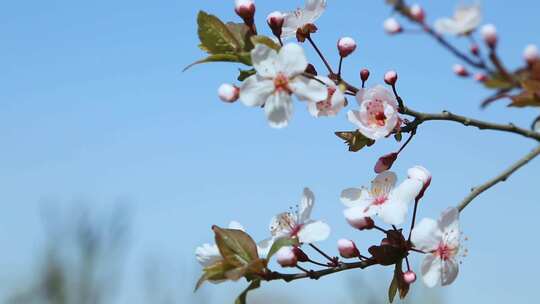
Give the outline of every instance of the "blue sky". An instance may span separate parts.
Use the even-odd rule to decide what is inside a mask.
[[[139,267],[150,257],[157,257],[172,271],[168,275],[180,282],[182,297],[188,297],[195,279],[194,249],[199,243],[211,241],[211,224],[226,225],[231,218],[242,222],[256,238],[264,238],[270,217],[296,203],[304,186],[310,186],[318,197],[314,216],[325,220],[333,226],[332,236],[322,247],[332,250],[338,237],[354,238],[363,249],[376,237],[369,233],[357,234],[346,226],[338,197],[341,189],[368,183],[373,176],[372,167],[377,157],[398,148],[390,139],[360,153],[349,153],[332,132],[353,129],[343,113],[334,119],[312,119],[302,104],[296,103],[294,118],[289,127],[279,131],[268,127],[262,111],[237,104],[229,105],[217,101],[216,88],[223,82],[235,81],[237,66],[229,64],[202,65],[182,74],[181,68],[204,55],[197,47],[195,16],[200,8],[228,20],[236,20],[231,1],[106,1],[78,2],[60,0],[52,1],[13,1],[0,4],[0,67],[0,138],[3,147],[0,151],[0,241],[3,245],[0,262],[0,298],[11,288],[31,277],[44,236],[38,209],[53,203],[71,208],[81,200],[97,210],[107,210],[120,200],[134,212],[131,250],[127,271],[134,275],[125,282],[127,293],[118,303],[138,303]],[[491,121],[514,122],[527,128],[539,111],[508,109],[501,102],[482,112],[477,105],[488,92],[470,80],[457,79],[450,70],[457,60],[424,35],[385,36],[380,25],[390,13],[382,1],[329,1],[329,8],[317,24],[320,29],[315,38],[336,64],[335,42],[341,35],[353,36],[358,42],[357,52],[346,61],[345,78],[358,82],[358,71],[365,66],[373,72],[369,84],[379,83],[386,69],[396,69],[400,75],[399,90],[409,106],[426,112],[446,109]],[[534,230],[540,208],[537,191],[540,162],[536,161],[474,202],[462,215],[463,229],[469,238],[470,256],[465,259],[457,282],[444,291],[450,303],[507,302],[527,303],[535,294],[539,266],[533,262],[540,247],[528,231]],[[457,204],[472,187],[495,175],[533,148],[535,143],[517,136],[487,132],[443,122],[425,123],[394,169],[403,178],[408,167],[421,163],[432,171],[435,178],[418,216],[435,216],[446,207]],[[512,68],[521,64],[521,53],[526,43],[540,43],[537,0],[484,1],[485,21],[498,25],[501,55]],[[319,281],[266,285],[262,293],[275,290],[285,292],[294,286],[315,303],[327,303],[343,297],[346,274]],[[259,1],[259,28],[266,31],[262,17],[275,9],[286,10],[303,5],[302,1]],[[429,21],[453,13],[454,1],[419,1],[426,9]],[[204,293],[220,304],[241,289],[244,284],[205,286]],[[371,270],[358,275],[367,280],[381,270]],[[323,68],[311,50],[306,48],[310,60]],[[294,287],[293,297],[302,299]],[[465,41],[455,41],[464,48]]]

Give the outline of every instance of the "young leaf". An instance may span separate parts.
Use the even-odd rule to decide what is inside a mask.
[[[240,70],[240,73],[237,79],[239,80],[237,81],[243,81],[249,77],[256,74],[256,73],[255,69],[251,69],[249,70]]]
[[[213,62],[240,62],[241,58],[236,54],[214,54],[202,59],[197,61],[189,65],[183,69],[183,73],[184,72],[194,66],[199,64]]]
[[[484,86],[491,89],[507,89],[515,87],[515,84],[510,80],[497,73],[496,73],[492,75],[484,82]]]
[[[280,45],[276,43],[270,38],[266,36],[259,35],[257,36],[252,36],[251,39],[253,45],[260,44],[266,45],[268,47],[277,51],[282,47]]]
[[[253,240],[248,234],[240,230],[230,229],[223,229],[214,225],[212,228],[215,234],[216,243],[222,256],[226,262],[237,268],[240,267],[247,267],[251,262],[259,259],[256,243]]]
[[[236,23],[230,22],[226,24],[226,25],[229,30],[234,36],[236,38],[240,45],[240,49],[245,52],[247,52],[251,51],[254,47],[253,42],[252,44],[251,38],[254,34],[248,29],[250,28],[243,23]]]
[[[270,249],[268,254],[266,258],[268,260],[270,260],[273,255],[283,247],[290,246],[294,246],[299,244],[297,238],[283,237],[275,240]]]
[[[197,18],[198,26],[198,33],[201,44],[200,48],[211,54],[234,54],[242,50],[240,43],[230,30],[218,17],[209,14],[203,11],[200,11]]]
[[[222,281],[227,279],[226,273],[232,269],[232,266],[228,265],[224,260],[220,260],[213,264],[204,268],[203,270],[203,274],[198,281],[195,288],[195,291],[199,289],[205,281]]]
[[[345,142],[349,147],[349,151],[353,152],[357,152],[361,150],[363,148],[367,146],[371,146],[376,142],[361,134],[359,131],[350,131],[348,132],[335,132],[335,135],[344,140],[345,140]]]
[[[389,287],[388,294],[390,304],[391,302],[392,304],[394,300],[398,290],[398,283],[395,274],[394,274],[393,278]]]
[[[526,107],[531,106],[536,107],[540,107],[540,97],[539,95],[535,93],[524,92],[520,94],[515,96],[511,96],[512,102],[509,106],[512,107]]]
[[[248,293],[251,291],[256,289],[260,287],[261,283],[261,281],[259,280],[253,280],[250,284],[238,297],[235,302],[235,304],[246,304],[247,298]]]

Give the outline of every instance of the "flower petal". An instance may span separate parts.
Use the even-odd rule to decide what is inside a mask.
[[[328,87],[315,80],[307,78],[303,76],[296,76],[289,84],[290,88],[297,97],[301,100],[306,100],[316,102],[326,100],[328,96]]]
[[[259,75],[266,78],[273,78],[277,75],[277,71],[278,53],[273,49],[263,44],[257,44],[253,50],[251,51],[251,55],[253,66]]]
[[[378,214],[385,223],[392,225],[402,225],[405,220],[407,215],[408,209],[408,205],[404,203],[397,201],[389,201],[380,206]]]
[[[253,75],[246,79],[243,83],[240,89],[240,99],[245,106],[259,107],[263,105],[270,95],[274,92],[275,88],[272,80],[265,79],[258,75]]]
[[[343,213],[348,222],[356,222],[366,217],[370,217],[377,213],[378,212],[380,208],[377,206],[356,206],[354,207],[348,208],[343,211]]]
[[[423,280],[426,286],[432,288],[436,286],[441,280],[441,276],[442,262],[439,258],[435,256],[430,254],[431,255],[426,256],[422,263],[421,270],[423,276]]]
[[[412,243],[414,244],[415,248],[425,251],[431,251],[436,249],[441,241],[441,236],[442,234],[438,226],[437,221],[428,218],[424,218],[415,227],[412,232],[411,239]]]
[[[459,210],[453,207],[446,210],[442,213],[438,223],[439,229],[444,233],[443,237],[446,244],[447,243],[453,247],[459,247],[460,230],[459,225]]]
[[[421,191],[423,187],[423,183],[420,181],[415,179],[411,179],[407,178],[409,179],[404,180],[401,184],[392,191],[390,195],[390,200],[407,204],[413,201],[418,195]]]
[[[277,66],[277,70],[282,73],[291,78],[298,75],[304,73],[308,65],[308,62],[304,52],[303,48],[297,44],[290,43],[282,47],[278,55]]]
[[[287,236],[291,233],[291,229],[295,224],[297,220],[295,215],[291,213],[287,212],[283,212],[273,217],[270,222],[269,229],[273,237],[278,238],[283,236]]]
[[[301,201],[299,205],[298,216],[298,223],[302,224],[303,223],[308,221],[311,215],[311,212],[315,201],[315,197],[312,191],[308,188],[304,188],[303,195]]]
[[[329,225],[321,221],[315,221],[304,225],[298,233],[299,242],[304,243],[312,243],[325,240],[330,236],[331,229]]]
[[[222,259],[218,247],[215,245],[211,245],[206,243],[201,246],[197,247],[195,252],[198,262],[204,267],[205,267],[209,266]]]
[[[270,95],[266,101],[264,109],[267,116],[268,121],[271,127],[276,128],[282,128],[287,126],[290,119],[292,115],[293,110],[293,106],[291,96],[287,92],[283,91],[276,91],[274,94]]]
[[[459,268],[458,264],[455,260],[451,259],[447,259],[449,260],[442,261],[441,278],[441,282],[442,286],[447,286],[453,283],[457,277],[457,276],[459,272]]]
[[[244,231],[245,231],[245,229],[239,222],[235,221],[231,221],[229,224],[228,228],[231,229],[239,230]]]
[[[274,236],[261,241],[257,244],[257,248],[258,252],[260,258],[266,258],[275,240]]]
[[[368,190],[364,188],[347,188],[341,192],[341,196],[340,197],[341,201],[345,206],[349,207],[353,207],[360,206],[365,208],[369,205],[371,198]]]

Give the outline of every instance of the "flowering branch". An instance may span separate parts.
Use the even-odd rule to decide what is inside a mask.
[[[363,261],[351,263],[340,263],[339,266],[332,268],[315,271],[310,271],[302,273],[290,274],[286,274],[278,272],[272,272],[264,279],[268,281],[281,280],[288,282],[294,281],[296,280],[309,278],[310,279],[318,279],[325,276],[344,271],[354,269],[363,269],[378,264],[373,260],[369,259]]]
[[[482,185],[472,189],[471,192],[457,207],[460,212],[464,210],[474,199],[487,190],[501,182],[505,181],[514,173],[527,164],[536,157],[540,154],[540,146],[536,148],[503,172],[499,175]]]

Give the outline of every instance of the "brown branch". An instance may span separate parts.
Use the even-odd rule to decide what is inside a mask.
[[[341,263],[338,267],[331,268],[315,271],[310,271],[301,273],[291,274],[286,274],[277,272],[273,272],[269,273],[265,280],[267,281],[282,280],[286,282],[290,282],[296,280],[308,278],[313,279],[318,279],[325,276],[344,271],[354,269],[363,269],[378,264],[372,259],[353,263]]]
[[[514,173],[527,164],[536,157],[540,154],[540,146],[529,153],[499,175],[480,186],[472,189],[471,193],[457,206],[460,212],[464,210],[474,199],[487,190],[501,182],[505,181]]]

